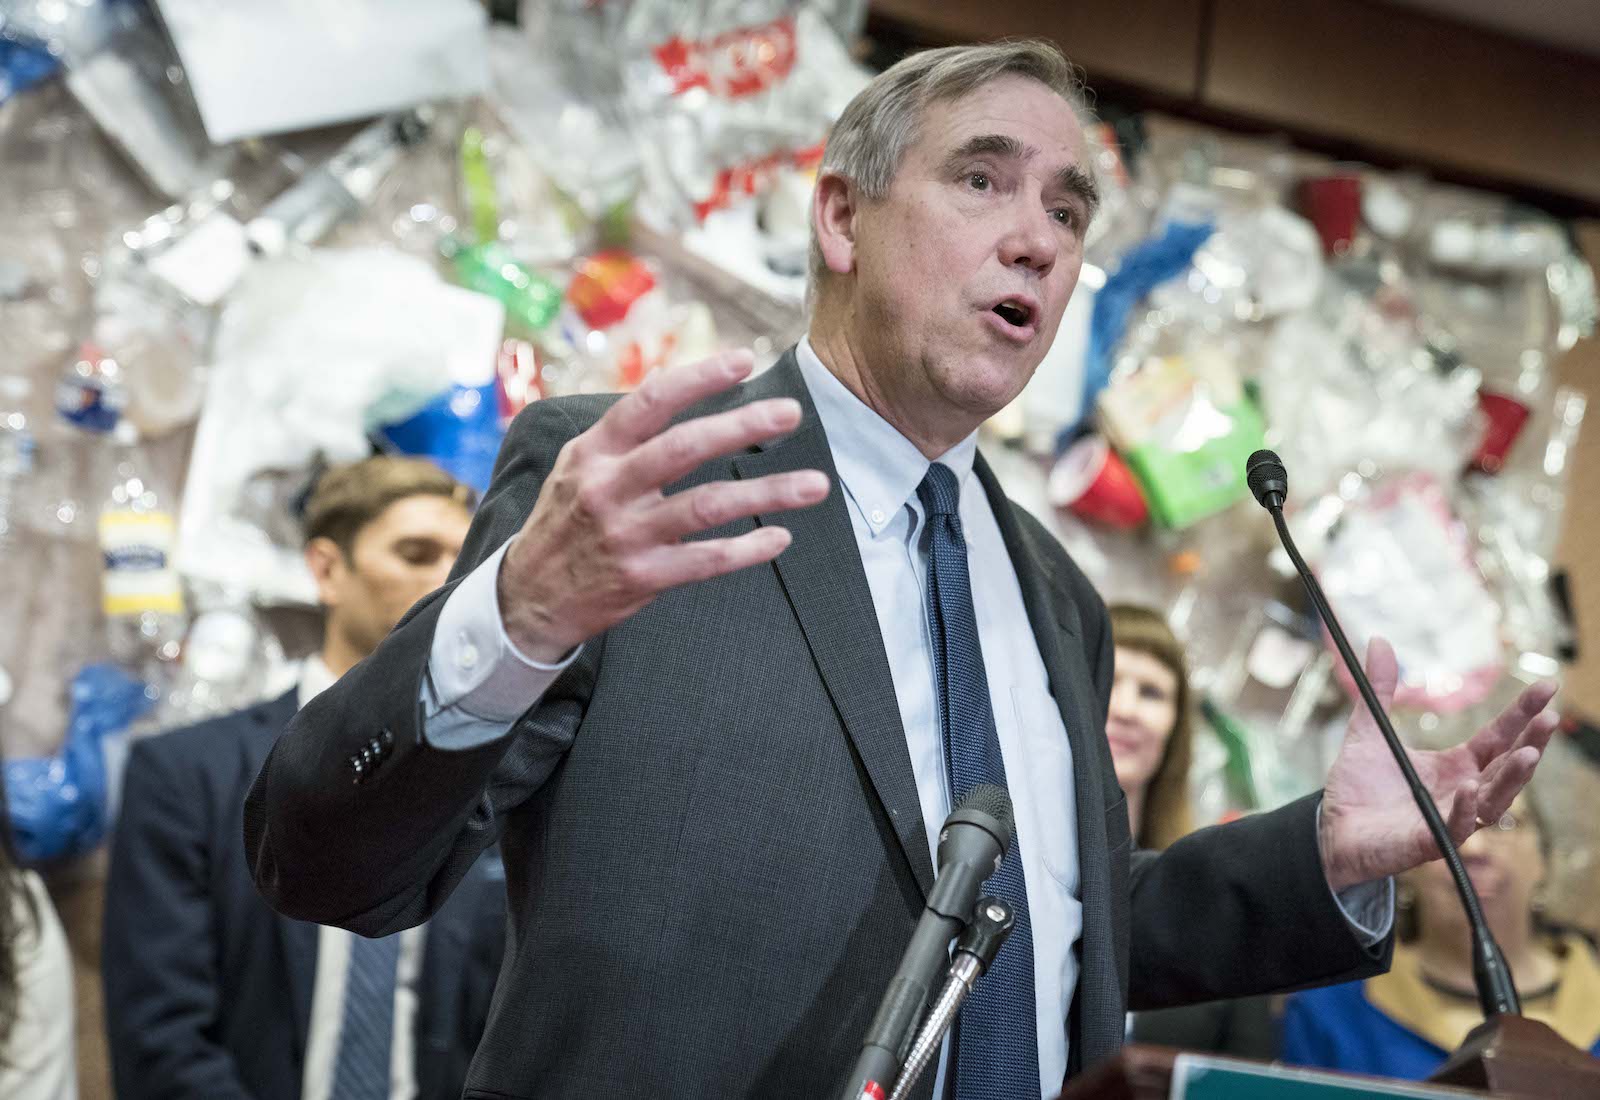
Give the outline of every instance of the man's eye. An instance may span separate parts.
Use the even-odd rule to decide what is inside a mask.
[[[984,173],[978,172],[973,172],[967,177],[967,181],[972,188],[979,191],[988,190],[990,186],[990,180]]]
[[[1071,226],[1075,225],[1077,220],[1075,212],[1069,208],[1057,208],[1050,212],[1052,218],[1062,225]]]
[[[396,548],[398,556],[407,563],[413,565],[430,565],[439,559],[441,548],[434,544],[424,542],[404,543]]]

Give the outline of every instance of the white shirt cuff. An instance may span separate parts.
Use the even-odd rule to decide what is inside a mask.
[[[1364,946],[1371,947],[1387,938],[1392,928],[1395,910],[1395,894],[1393,877],[1387,877],[1381,880],[1361,883],[1333,893],[1331,883],[1329,888],[1342,914]],[[1321,803],[1317,807],[1316,821],[1320,831]]]
[[[507,635],[498,605],[497,577],[507,545],[503,545],[464,578],[448,596],[438,618],[422,692],[424,738],[435,748],[454,749],[472,748],[504,735],[516,719],[528,710],[581,652],[581,645],[555,665],[540,663],[520,652]]]

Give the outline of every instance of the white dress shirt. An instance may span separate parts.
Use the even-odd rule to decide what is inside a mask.
[[[332,1089],[344,1014],[344,998],[353,933],[324,924],[318,928],[317,954],[302,1087],[302,1100],[334,1100]],[[390,1100],[416,1100],[418,1089],[415,1068],[415,1025],[419,1003],[418,993],[426,924],[401,931],[397,964],[390,1074]],[[336,681],[324,662],[316,654],[305,659],[297,695],[300,707]]]
[[[1036,1017],[1042,1098],[1055,1097],[1065,1073],[1068,1053],[1067,1021],[1078,975],[1073,948],[1082,930],[1073,762],[1067,737],[1027,615],[1016,574],[984,490],[973,473],[976,432],[938,459],[954,471],[961,485],[959,513],[967,546],[972,593],[994,716],[1017,820],[1034,938]],[[888,658],[932,858],[940,827],[952,808],[940,734],[927,612],[925,515],[915,492],[930,464],[914,445],[860,400],[822,364],[805,338],[797,349],[797,362],[827,437],[844,493]],[[462,580],[441,611],[422,689],[425,738],[437,748],[470,748],[503,735],[576,655],[553,667],[529,660],[508,640],[499,612],[495,586],[503,547]],[[1339,897],[1347,916],[1369,943],[1387,936],[1387,883],[1359,886]],[[949,1045],[941,1052],[934,1096],[942,1094]]]

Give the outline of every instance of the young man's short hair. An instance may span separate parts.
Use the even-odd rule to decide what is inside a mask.
[[[330,538],[348,558],[359,532],[396,502],[413,496],[430,495],[446,497],[469,509],[473,506],[473,491],[428,461],[401,456],[381,455],[327,470],[318,481],[306,505],[303,523],[305,540]]]

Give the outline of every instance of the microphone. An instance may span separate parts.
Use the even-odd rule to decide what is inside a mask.
[[[1418,777],[1399,738],[1382,707],[1320,587],[1294,543],[1281,510],[1288,491],[1287,472],[1278,456],[1270,450],[1257,450],[1246,462],[1247,482],[1256,500],[1271,513],[1280,539],[1368,708],[1397,762],[1414,799],[1450,871],[1472,931],[1474,979],[1480,1007],[1486,1018],[1496,1014],[1520,1015],[1520,1001],[1506,961],[1485,920],[1478,897],[1434,801]]]
[[[984,784],[973,788],[946,820],[940,832],[937,850],[937,877],[923,913],[864,1038],[861,1052],[841,1094],[844,1100],[884,1100],[896,1082],[937,977],[950,964],[949,944],[971,919],[981,886],[999,867],[1014,833],[1013,809],[1008,793],[998,785]]]

